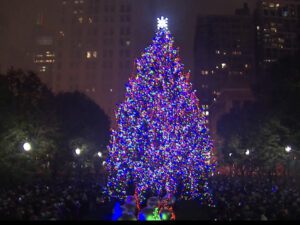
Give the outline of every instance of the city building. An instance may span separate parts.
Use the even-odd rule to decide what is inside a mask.
[[[252,16],[251,16],[246,4],[245,3],[244,8],[236,10],[236,15],[208,16],[199,16],[198,19],[195,43],[195,64],[194,83],[200,98],[204,104],[212,104],[220,95],[220,89],[226,86],[229,87],[233,83],[237,82],[243,85],[250,81],[255,72],[255,29]]]
[[[216,148],[222,145],[222,140],[218,135],[217,128],[219,119],[225,114],[230,113],[231,109],[235,107],[241,107],[255,101],[255,97],[252,91],[249,87],[244,87],[234,86],[236,87],[226,88],[226,87],[221,89],[220,92],[221,94],[217,102],[212,103],[209,108],[210,113],[209,116],[209,125],[211,136],[212,136],[214,141],[214,145]]]
[[[218,141],[217,134],[217,123],[221,116],[229,112],[236,102],[243,105],[243,102],[254,100],[250,87],[253,78],[256,72],[255,64],[255,27],[254,22],[247,4],[244,4],[244,7],[236,10],[234,15],[211,15],[198,17],[195,41],[195,63],[194,84],[202,105],[206,110],[206,115],[208,116],[209,126],[213,139]]]
[[[257,2],[257,6],[255,12],[255,16],[257,43],[257,66],[259,74],[262,75],[267,72],[272,63],[285,56],[290,56],[300,49],[300,0],[261,0]]]
[[[44,13],[40,12],[37,17],[35,27],[34,25],[33,35],[32,39],[34,43],[33,43],[30,54],[29,54],[34,65],[33,66],[34,70],[38,72],[41,81],[49,86],[49,88],[53,88],[53,71],[55,63],[56,58],[55,53],[55,41],[52,33],[48,30],[48,26],[46,26]]]
[[[133,62],[131,47],[132,43],[132,8],[131,1],[127,0],[61,0],[60,3],[57,21],[59,28],[56,33],[56,49],[55,47],[56,61],[53,73],[53,91],[57,93],[77,91],[84,93],[97,103],[110,116],[114,115],[115,104],[120,102],[124,96],[125,84],[129,77]]]

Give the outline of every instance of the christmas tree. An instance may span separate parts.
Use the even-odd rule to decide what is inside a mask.
[[[174,41],[168,28],[168,20],[162,17],[158,22],[158,29],[152,44],[146,48],[140,59],[136,60],[136,75],[130,78],[126,86],[126,92],[125,101],[120,105],[116,113],[117,129],[112,130],[111,141],[108,147],[109,153],[107,160],[108,182],[108,194],[122,199],[129,194],[129,187],[133,186],[136,196],[140,203],[144,201],[146,192],[160,196],[170,194],[180,197],[191,199],[197,198],[210,200],[210,194],[207,180],[214,167],[210,162],[210,156],[212,145],[205,123],[206,119],[204,114],[199,105],[199,101],[192,87],[190,80],[190,73],[184,73],[182,64],[179,57],[178,50],[174,48]]]

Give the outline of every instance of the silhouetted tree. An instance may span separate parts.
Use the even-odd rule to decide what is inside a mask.
[[[49,169],[52,153],[58,148],[57,144],[58,134],[58,125],[53,108],[53,103],[54,97],[50,90],[44,85],[34,73],[20,71],[11,70],[5,75],[1,75],[0,93],[1,97],[0,108],[1,108],[0,135],[0,167],[3,174],[3,178],[7,177],[8,180],[28,179],[34,176],[38,173],[46,174],[50,172]],[[32,146],[32,151],[28,152],[23,152],[22,145],[26,142],[30,142]]]
[[[109,118],[99,106],[86,96],[84,94],[77,92],[73,93],[67,93],[59,94],[56,98],[57,113],[61,124],[61,130],[63,134],[62,149],[60,150],[65,152],[56,155],[58,156],[57,165],[60,162],[65,162],[69,164],[74,162],[74,152],[76,148],[82,149],[82,154],[80,158],[87,167],[94,166],[93,163],[96,159],[96,163],[101,163],[101,162],[97,154],[100,150],[105,157],[106,153],[106,146],[109,140],[109,135],[110,123]]]
[[[222,152],[224,157],[225,163],[232,163],[233,161],[243,166],[247,165],[253,167],[259,167],[269,171],[273,170],[277,162],[283,163],[287,156],[284,147],[288,144],[293,146],[294,150],[299,149],[300,129],[299,116],[300,114],[299,107],[295,107],[300,100],[300,66],[297,60],[300,56],[298,55],[281,59],[272,66],[270,73],[260,77],[254,87],[254,92],[257,98],[256,103],[244,106],[240,108],[233,108],[229,114],[224,115],[218,124],[218,132],[223,140]],[[245,153],[246,149],[250,149],[250,155],[246,157]],[[231,157],[228,153],[232,153]]]

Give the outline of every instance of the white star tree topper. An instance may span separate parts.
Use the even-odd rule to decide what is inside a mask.
[[[163,15],[161,18],[157,18],[158,25],[157,26],[158,29],[168,29],[168,18],[164,18]]]

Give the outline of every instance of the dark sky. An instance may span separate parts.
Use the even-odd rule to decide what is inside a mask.
[[[244,2],[248,2],[250,8],[253,10],[256,0],[169,0],[138,0],[139,1],[146,4],[154,4],[155,12],[150,10],[148,14],[142,14],[148,18],[144,18],[145,26],[150,26],[155,27],[156,19],[154,18],[158,15],[164,15],[169,17],[170,21],[170,30],[174,34],[176,44],[180,46],[183,60],[186,58],[188,67],[192,67],[192,54],[196,15],[215,14],[233,14],[235,9],[242,7]],[[16,67],[26,67],[26,63],[24,59],[24,55],[30,45],[32,32],[34,22],[37,16],[37,11],[44,11],[49,14],[50,18],[55,11],[55,3],[61,0],[0,0],[0,69],[2,73],[4,68],[8,64],[16,65]],[[150,32],[145,32],[145,37],[141,37],[146,41],[141,41],[141,46],[138,46],[138,51],[142,51],[153,37]],[[51,23],[51,21],[46,21],[46,23]]]

